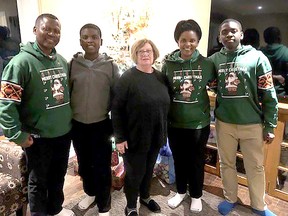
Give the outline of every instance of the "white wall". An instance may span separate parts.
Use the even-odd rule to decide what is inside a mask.
[[[40,14],[46,12],[52,13],[58,17],[62,25],[62,33],[59,45],[56,47],[58,52],[62,54],[69,61],[73,54],[81,50],[79,43],[79,31],[82,25],[88,22],[96,23],[102,30],[104,42],[102,50],[106,50],[104,46],[112,42],[112,37],[111,35],[113,27],[111,23],[111,8],[116,7],[116,4],[125,4],[129,0],[116,1],[118,0],[81,0],[78,4],[71,0],[17,0],[19,15],[22,42],[33,41],[35,38],[32,31],[36,17]],[[210,14],[211,0],[202,0],[200,5],[198,0],[180,0],[176,2],[167,0],[138,0],[140,1],[133,0],[138,3],[134,8],[140,8],[147,4],[150,9],[149,13],[151,14],[147,30],[140,36],[144,35],[153,40],[160,50],[161,57],[177,48],[177,44],[174,40],[174,29],[178,21],[182,19],[195,19],[202,28],[203,34],[199,47],[200,52],[205,56],[207,51]],[[130,0],[129,3],[134,2]]]

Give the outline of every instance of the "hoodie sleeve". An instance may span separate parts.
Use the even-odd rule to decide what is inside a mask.
[[[262,96],[261,103],[262,101],[262,107],[264,127],[264,133],[269,133],[267,132],[273,133],[274,127],[275,129],[277,125],[278,115],[278,102],[276,92],[273,85],[272,70],[268,59],[263,55],[260,59],[259,63],[257,67],[258,76],[258,80],[257,84],[258,86],[258,90]]]
[[[15,144],[20,144],[24,142],[28,138],[29,134],[25,132],[21,131],[21,123],[18,110],[20,109],[22,98],[22,93],[24,90],[24,77],[21,77],[21,71],[25,71],[22,67],[22,70],[19,66],[12,64],[13,59],[6,67],[3,72],[2,77],[1,83],[0,102],[0,125],[2,129],[5,136],[11,141],[17,143]]]
[[[210,78],[209,78],[207,86],[208,86],[209,90],[213,92],[214,93],[218,92],[217,91],[217,74],[215,65],[211,58],[206,58],[206,60],[205,64],[210,65],[211,65],[210,68],[211,73],[209,74],[210,76]]]

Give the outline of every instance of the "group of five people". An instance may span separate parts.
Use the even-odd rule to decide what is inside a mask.
[[[179,48],[165,56],[160,72],[153,65],[160,54],[155,44],[149,39],[138,40],[131,46],[131,58],[135,64],[120,77],[118,68],[112,58],[98,52],[103,42],[100,28],[94,24],[86,24],[80,30],[80,44],[85,52],[75,54],[69,65],[64,58],[56,52],[55,47],[60,41],[61,25],[57,17],[51,14],[41,14],[36,20],[33,30],[37,40],[21,47],[20,53],[13,58],[5,68],[2,77],[0,99],[0,123],[6,138],[22,146],[27,156],[29,173],[28,186],[28,199],[32,216],[56,215],[60,216],[73,215],[73,211],[62,207],[64,199],[63,187],[69,154],[71,138],[79,161],[79,173],[82,178],[84,191],[87,195],[77,206],[84,211],[95,201],[101,216],[110,215],[111,203],[111,135],[115,137],[117,150],[122,154],[126,171],[124,190],[127,202],[124,215],[137,216],[137,200],[140,195],[140,203],[154,212],[161,212],[161,207],[150,197],[150,186],[154,167],[160,148],[169,140],[175,163],[176,185],[177,192],[167,203],[172,208],[176,208],[186,198],[187,187],[191,198],[190,211],[199,212],[203,209],[201,200],[204,178],[204,153],[210,130],[210,106],[207,85],[216,86],[217,100],[215,112],[216,118],[217,143],[220,159],[221,176],[223,181],[225,200],[218,207],[219,212],[224,215],[229,213],[237,203],[237,189],[236,152],[239,144],[243,155],[251,201],[252,210],[259,215],[274,215],[265,205],[264,148],[264,142],[271,143],[274,137],[273,130],[277,122],[277,99],[273,84],[271,67],[267,58],[260,52],[249,46],[242,46],[240,42],[243,37],[242,26],[237,20],[229,19],[223,21],[219,28],[219,38],[224,47],[209,58],[203,57],[197,49],[202,35],[201,28],[193,19],[178,21],[174,33],[174,38]]]

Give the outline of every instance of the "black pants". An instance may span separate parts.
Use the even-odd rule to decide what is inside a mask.
[[[145,199],[150,197],[150,189],[154,166],[160,149],[160,147],[155,147],[151,146],[149,151],[146,153],[136,153],[127,151],[123,156],[126,173],[125,179],[124,190],[127,201],[127,208],[137,208],[137,200],[139,192],[140,194],[140,198]]]
[[[176,184],[177,192],[182,194],[186,193],[187,189],[187,183],[189,186],[189,192],[191,197],[195,198],[199,198],[202,196],[202,192],[204,179],[205,151],[207,141],[208,141],[210,130],[210,125],[209,125],[201,129],[193,129],[171,128],[168,129],[168,133],[169,143],[173,156],[174,160],[175,170]]]
[[[96,196],[96,202],[100,213],[108,212],[111,208],[111,193],[110,193],[112,181],[111,170],[111,164],[112,144],[111,140],[112,132],[112,126],[110,118],[105,120],[100,122],[89,124],[84,124],[73,120],[72,134],[73,144],[77,156],[79,167],[79,174],[82,178],[83,182],[83,186],[84,192],[90,196]]]
[[[35,138],[32,146],[25,149],[29,174],[28,185],[28,197],[31,214],[31,216],[46,216],[47,214],[52,215],[59,213],[62,209],[62,205],[64,201],[64,195],[63,190],[64,180],[67,169],[71,140],[69,134],[55,138]]]

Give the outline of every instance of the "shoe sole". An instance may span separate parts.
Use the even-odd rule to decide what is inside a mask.
[[[190,209],[191,212],[196,213],[200,213],[202,210],[203,209],[199,210],[192,210]]]

